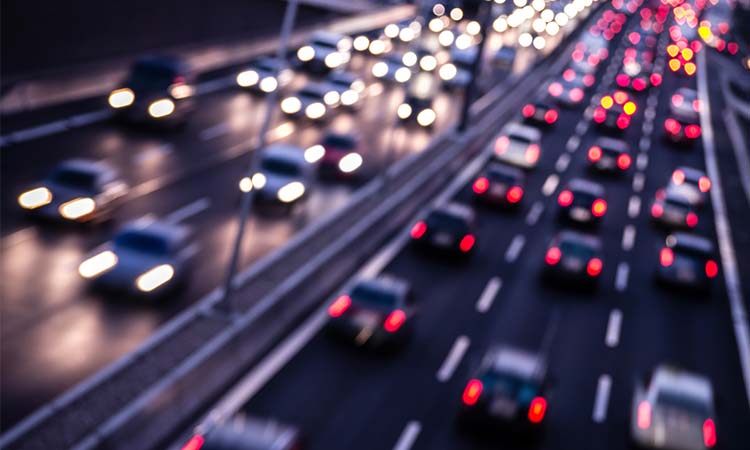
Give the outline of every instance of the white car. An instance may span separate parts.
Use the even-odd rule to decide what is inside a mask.
[[[536,167],[540,156],[541,133],[539,129],[516,123],[512,123],[507,125],[494,142],[492,150],[496,160],[525,169],[532,169]]]
[[[301,148],[288,144],[274,144],[259,151],[262,152],[258,169],[250,178],[244,178],[240,183],[241,190],[246,191],[256,189],[254,200],[257,204],[272,206],[277,205],[287,206],[290,211],[305,199],[310,188],[315,168],[305,157],[305,151]]]

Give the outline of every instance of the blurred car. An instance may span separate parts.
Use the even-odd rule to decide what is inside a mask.
[[[495,160],[525,169],[531,169],[535,168],[540,157],[541,132],[536,128],[516,123],[511,123],[505,126],[500,136],[496,138],[493,148],[493,155]]]
[[[446,63],[449,57],[448,53],[444,50],[434,41],[424,40],[403,54],[402,61],[404,65],[417,71],[432,72],[436,70],[440,65]]]
[[[471,81],[472,67],[478,51],[477,47],[471,47],[464,50],[456,49],[452,49],[451,54],[450,61],[442,65],[438,72],[442,82],[442,86],[447,90],[465,90]]]
[[[511,72],[515,61],[516,53],[516,48],[509,46],[504,46],[497,50],[493,56],[493,64],[496,70]]]
[[[414,121],[422,127],[432,127],[437,118],[436,112],[433,108],[433,101],[437,94],[438,87],[436,79],[431,73],[425,72],[419,72],[410,80],[405,97],[404,102],[400,104],[397,110],[397,115],[402,122]]]
[[[331,70],[345,66],[349,61],[351,57],[352,40],[347,36],[336,33],[325,31],[319,31],[314,33],[309,42],[305,45],[299,48],[296,54],[298,63],[304,68],[314,72],[327,72]]]
[[[606,213],[608,207],[605,196],[605,188],[599,183],[579,178],[574,178],[566,184],[558,195],[559,213],[560,219],[584,225],[598,225]]]
[[[680,166],[673,171],[666,188],[666,193],[675,193],[683,196],[695,207],[703,207],[708,201],[708,196],[712,184],[710,178],[701,170],[686,166]]]
[[[61,219],[79,222],[99,221],[111,218],[114,211],[122,204],[129,189],[128,185],[111,166],[103,162],[81,159],[71,159],[61,163],[44,179],[18,196],[18,203],[24,209],[40,217],[55,219]]]
[[[281,109],[286,115],[297,118],[304,117],[313,121],[320,121],[324,120],[329,116],[332,109],[339,105],[340,99],[338,92],[331,90],[325,83],[309,83],[294,94],[283,99],[280,104]]]
[[[311,163],[318,163],[318,174],[325,178],[351,178],[356,176],[363,163],[361,148],[361,140],[358,135],[351,133],[347,133],[327,132],[321,143],[307,149],[305,153],[306,160]]]
[[[568,81],[562,77],[557,80],[550,83],[547,89],[549,95],[560,105],[567,108],[573,108],[581,104],[584,98],[585,85],[582,77],[577,76]]]
[[[351,72],[341,71],[336,70],[329,73],[325,80],[331,89],[329,92],[335,92],[339,97],[339,104],[350,109],[359,109],[362,103],[361,100],[366,87],[364,81],[357,75]]]
[[[497,163],[490,163],[482,174],[476,179],[472,185],[472,189],[476,199],[485,203],[497,206],[510,207],[518,207],[523,199],[525,186],[525,175],[520,169]]]
[[[626,173],[630,167],[632,162],[629,145],[624,140],[607,137],[599,137],[589,149],[587,155],[590,169],[599,173],[620,174]]]
[[[213,425],[207,432],[196,433],[180,450],[299,450],[302,445],[302,437],[300,432],[297,428],[268,419],[248,416],[233,418],[225,423]]]
[[[578,285],[593,286],[597,281],[603,269],[602,245],[600,239],[597,237],[569,230],[565,230],[558,233],[549,244],[545,256],[545,264],[543,272],[544,279],[560,282],[566,282],[572,285]]]
[[[164,295],[174,291],[188,279],[192,262],[197,252],[197,247],[192,241],[192,233],[186,226],[148,219],[140,219],[126,225],[116,234],[112,240],[94,249],[78,266],[79,276],[91,281],[94,286],[108,290],[117,291],[135,295],[153,296]]]
[[[598,106],[594,109],[592,118],[597,126],[605,132],[621,134],[630,126],[631,118],[637,110],[637,105],[629,96],[625,91],[617,91],[611,95],[605,95],[601,98]]]
[[[448,204],[432,208],[427,214],[425,219],[418,221],[411,229],[410,233],[413,245],[418,248],[467,257],[474,251],[476,242],[476,216],[473,210],[466,205],[455,203]]]
[[[374,348],[398,348],[406,344],[414,332],[414,320],[416,312],[413,293],[408,282],[402,279],[382,275],[376,278],[358,280],[347,294],[339,296],[328,308],[329,319],[326,325],[327,331],[353,341],[358,345]]]
[[[714,396],[712,384],[707,377],[665,365],[659,365],[646,380],[638,380],[634,390],[631,409],[630,438],[633,443],[641,448],[681,450],[703,450],[715,447],[717,443],[717,425],[715,421]]]
[[[457,418],[459,425],[465,428],[472,428],[503,431],[525,435],[541,431],[548,406],[546,397],[547,381],[547,364],[543,355],[508,346],[496,346],[487,351],[473,377],[467,383],[463,392]]]
[[[371,69],[371,73],[375,78],[394,83],[406,83],[412,78],[412,70],[403,63],[403,55],[399,53],[389,53],[380,60],[374,63]]]
[[[195,74],[187,63],[177,58],[171,57],[157,57],[153,56],[143,58],[135,62],[131,68],[129,74],[121,87],[112,91],[108,97],[109,106],[115,111],[116,117],[135,122],[147,122],[171,126],[178,125],[184,123],[195,108],[194,92]]]
[[[261,150],[258,171],[249,178],[243,178],[240,183],[241,190],[246,192],[255,189],[254,201],[259,204],[273,207],[278,206],[284,206],[289,212],[305,200],[311,186],[313,166],[306,160],[304,152],[301,148],[290,144],[279,144],[271,145]]]
[[[241,71],[236,77],[236,81],[239,86],[253,92],[264,93],[269,93],[287,86],[292,80],[293,76],[293,72],[287,65],[285,61],[281,61],[276,58],[268,57],[262,57],[250,63],[248,67]]]
[[[670,103],[669,116],[664,122],[665,136],[668,140],[677,143],[692,143],[701,136],[700,116],[699,116],[701,104],[696,91],[688,88],[680,88],[672,95]]]
[[[698,215],[696,210],[686,196],[679,192],[671,191],[661,189],[656,192],[655,198],[651,206],[651,214],[653,222],[670,229],[690,229],[695,228],[698,224]]]
[[[533,103],[528,103],[522,107],[521,112],[525,122],[532,125],[539,126],[549,126],[553,125],[557,122],[559,115],[559,110],[546,101],[538,101]]]
[[[622,65],[621,72],[616,76],[615,80],[618,86],[636,92],[641,92],[653,86],[658,86],[661,82],[661,76],[657,74],[653,73],[653,65],[645,61],[628,61]]]
[[[695,74],[697,67],[695,60],[695,51],[691,48],[686,46],[681,46],[677,44],[671,44],[667,46],[667,51],[669,59],[667,65],[673,73],[683,76],[691,76]]]
[[[710,240],[698,235],[681,232],[676,232],[666,238],[665,245],[660,251],[656,275],[656,280],[661,283],[705,290],[710,289],[712,281],[718,274],[718,265],[715,259],[714,247]]]

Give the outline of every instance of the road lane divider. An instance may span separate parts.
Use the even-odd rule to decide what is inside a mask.
[[[479,298],[476,304],[476,310],[481,313],[486,313],[491,307],[501,288],[503,283],[501,277],[492,277],[489,281]]]
[[[176,210],[164,217],[164,221],[171,224],[178,224],[208,209],[212,202],[206,197],[202,197]]]
[[[505,253],[505,260],[509,263],[513,263],[517,259],[521,252],[525,244],[526,240],[525,236],[519,234],[514,237]]]
[[[630,224],[625,226],[623,230],[622,241],[622,248],[624,251],[628,251],[632,250],[635,241],[636,233],[636,229],[634,225]]]
[[[596,423],[600,424],[605,422],[606,418],[612,384],[612,379],[610,375],[606,374],[602,374],[598,379],[592,415],[592,420]]]
[[[619,292],[624,292],[627,288],[628,284],[629,272],[629,266],[627,262],[620,262],[617,267],[616,274],[615,285],[615,289]]]
[[[538,199],[532,206],[529,211],[526,217],[526,224],[529,226],[533,226],[537,223],[545,208],[543,203]]]
[[[636,195],[631,195],[631,196],[628,202],[628,207],[627,209],[629,218],[633,219],[637,218],[640,213],[641,205],[641,198]]]
[[[542,187],[542,192],[544,196],[548,197],[554,193],[559,183],[560,179],[557,174],[550,174],[545,181]]]
[[[421,424],[417,421],[410,421],[405,427],[396,444],[392,450],[410,450],[413,446],[417,439],[421,431]]]
[[[605,342],[606,346],[612,348],[616,347],[619,343],[621,327],[623,315],[620,309],[613,309],[610,313],[608,321],[607,328],[605,336]]]
[[[457,337],[452,346],[443,363],[439,369],[436,375],[437,380],[444,383],[450,380],[458,366],[459,366],[464,356],[470,345],[470,339],[466,336],[462,335]]]

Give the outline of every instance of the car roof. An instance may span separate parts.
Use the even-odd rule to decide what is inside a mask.
[[[541,137],[541,132],[536,128],[526,125],[521,124],[516,122],[512,122],[505,126],[503,133],[509,136],[512,134],[521,136],[527,138],[532,141],[538,141]]]
[[[667,189],[665,195],[664,201],[669,202],[675,204],[679,204],[687,207],[691,207],[691,203],[689,199],[682,193],[678,191],[671,189]]]
[[[436,207],[430,212],[441,212],[472,223],[475,217],[475,212],[470,206],[463,204],[455,202],[449,202],[447,203]]]
[[[405,280],[389,274],[381,274],[374,278],[364,278],[357,281],[355,286],[366,286],[381,291],[389,292],[404,296],[410,288],[409,282]]]
[[[581,178],[575,178],[570,180],[567,184],[568,189],[575,191],[583,191],[594,195],[600,197],[604,195],[605,191],[603,185],[597,182],[592,181]]]
[[[518,180],[523,180],[525,177],[524,173],[521,169],[497,162],[492,162],[487,167],[487,171],[490,175],[494,174],[498,174],[506,176],[512,177]]]
[[[313,93],[320,96],[321,98],[332,88],[324,83],[316,82],[308,82],[298,91],[298,95],[302,93],[303,91]]]
[[[160,238],[171,244],[184,240],[189,234],[189,230],[187,226],[171,224],[163,221],[156,220],[150,217],[144,217],[127,223],[121,228],[117,234],[132,233],[146,234]]]
[[[714,253],[714,245],[709,239],[695,234],[683,232],[676,232],[666,237],[666,245],[671,248],[677,247],[686,248],[710,255]]]
[[[500,345],[491,348],[486,354],[482,364],[485,369],[498,373],[514,375],[529,380],[538,380],[543,377],[546,370],[546,364],[541,355],[517,348],[504,345]]]
[[[677,89],[675,93],[680,95],[686,98],[691,97],[689,98],[697,99],[698,98],[698,94],[696,90],[694,89],[689,88],[685,87],[680,87],[682,88]]]
[[[589,248],[597,251],[601,249],[601,241],[599,237],[571,230],[561,230],[555,238],[555,241],[573,243],[579,245],[583,245]]]
[[[307,163],[304,157],[304,151],[299,147],[292,144],[280,143],[272,144],[262,150],[262,159],[278,159],[291,162],[297,164],[303,165]]]
[[[262,65],[271,67],[276,68],[282,68],[286,66],[286,62],[276,57],[268,56],[262,56],[253,61],[250,65]]]
[[[623,153],[629,153],[629,145],[623,140],[604,136],[596,139],[595,144],[602,148],[604,150],[612,150]]]
[[[704,376],[666,365],[661,365],[655,369],[651,380],[653,385],[658,390],[664,390],[672,392],[677,392],[683,395],[702,400],[710,404],[713,398],[713,389],[710,380]]]
[[[337,70],[329,73],[327,78],[331,81],[343,81],[351,83],[359,79],[357,75],[352,72],[341,70]]]
[[[337,33],[329,31],[322,30],[320,31],[316,31],[311,37],[310,42],[314,41],[325,42],[335,45],[337,45],[339,41],[345,37],[344,35]]]
[[[203,449],[208,450],[274,450],[287,449],[298,435],[298,431],[293,427],[271,420],[248,417],[233,420],[228,423],[214,426],[205,436],[205,443]]]
[[[182,73],[191,71],[188,63],[179,57],[172,55],[146,55],[136,60],[134,65],[145,65],[170,70],[177,73]]]

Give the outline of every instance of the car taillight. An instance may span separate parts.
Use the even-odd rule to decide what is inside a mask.
[[[577,87],[575,88],[574,88],[570,91],[569,96],[570,100],[576,103],[580,102],[583,98],[584,94],[582,89]]]
[[[621,170],[625,170],[629,168],[631,164],[631,157],[627,154],[622,154],[618,156],[617,161],[617,165]]]
[[[626,87],[628,86],[630,82],[630,78],[628,75],[624,74],[621,74],[617,75],[616,80],[617,84],[622,87]]]
[[[536,163],[539,157],[540,153],[540,149],[538,145],[534,144],[530,144],[527,148],[525,154],[525,159],[527,163],[532,164]]]
[[[194,435],[182,448],[181,450],[200,450],[204,444],[205,438],[201,435]]]
[[[485,193],[488,189],[490,184],[488,179],[485,177],[479,177],[473,184],[473,191],[477,194],[481,194]]]
[[[558,201],[559,205],[563,207],[567,207],[571,205],[573,200],[573,195],[571,191],[567,190],[563,190],[559,195],[558,197]]]
[[[459,247],[461,251],[465,253],[470,251],[473,247],[475,243],[476,240],[474,236],[470,234],[466,234],[462,239],[459,244]]]
[[[539,423],[543,420],[546,410],[547,404],[546,400],[542,397],[535,397],[532,401],[529,408],[528,414],[528,418],[530,422],[535,423]]]
[[[616,123],[617,127],[623,130],[628,127],[630,123],[630,117],[626,115],[622,114],[617,118]]]
[[[462,399],[464,403],[469,406],[475,405],[480,396],[483,389],[482,381],[475,379],[471,379],[468,383],[463,393]]]
[[[653,217],[656,218],[660,218],[663,214],[663,209],[662,205],[656,203],[652,205],[651,212]]]
[[[681,128],[681,124],[674,119],[670,118],[669,118],[665,121],[664,125],[666,131],[674,135],[675,135],[680,132]]]
[[[503,154],[506,151],[510,141],[508,137],[506,136],[501,136],[496,140],[494,149],[496,154],[501,155],[499,154]]]
[[[602,151],[600,147],[598,146],[593,146],[589,149],[588,153],[588,157],[591,162],[596,162],[600,160],[602,155]]]
[[[672,265],[674,261],[674,256],[673,251],[669,248],[663,248],[660,252],[660,262],[663,267],[668,267]]]
[[[350,297],[347,295],[343,295],[338,298],[329,306],[328,310],[329,316],[334,317],[334,318],[339,317],[350,307],[352,302]]]
[[[672,177],[672,181],[675,185],[679,185],[683,183],[685,179],[685,175],[683,171],[678,169],[673,172]]]
[[[401,310],[395,310],[391,312],[385,320],[383,325],[385,330],[391,333],[395,332],[402,326],[406,319],[405,313]]]
[[[424,235],[427,230],[427,226],[425,222],[421,221],[419,222],[418,222],[412,227],[411,232],[411,237],[414,239],[419,239]]]
[[[593,114],[593,118],[595,122],[600,123],[604,122],[606,118],[606,111],[605,109],[601,107],[597,107],[594,112]]]
[[[684,100],[683,96],[679,94],[674,94],[671,98],[672,103],[674,107],[679,107],[683,104]]]
[[[544,115],[544,119],[548,124],[552,124],[555,123],[558,118],[558,112],[554,110],[548,110]]]
[[[529,118],[533,116],[536,110],[534,106],[530,104],[526,104],[522,109],[522,114],[525,118]]]
[[[680,61],[674,58],[669,60],[668,65],[670,69],[674,72],[678,71],[680,69],[681,65]]]
[[[522,198],[523,196],[523,192],[522,188],[518,186],[514,186],[507,192],[506,197],[506,198],[509,203],[515,203],[519,202]]]
[[[662,82],[662,76],[663,75],[654,73],[650,77],[651,84],[656,87],[660,85]]]
[[[641,78],[637,78],[633,80],[632,84],[633,88],[637,91],[643,91],[646,87],[646,82]]]
[[[689,124],[691,125],[687,125],[685,129],[685,136],[691,139],[694,139],[699,137],[701,133],[701,128],[699,125],[693,124]]]
[[[560,260],[562,255],[560,249],[556,247],[552,247],[548,249],[548,250],[545,256],[545,260],[548,265],[553,265],[557,264]]]
[[[590,276],[595,277],[599,275],[602,271],[603,265],[602,261],[598,258],[592,258],[587,265],[587,272]]]
[[[705,193],[709,191],[711,186],[711,182],[709,178],[706,176],[701,176],[698,183],[699,189],[701,192]]]
[[[575,72],[573,69],[569,68],[564,71],[562,76],[566,81],[571,82],[575,77]]]
[[[712,278],[716,277],[718,273],[718,266],[716,262],[712,260],[708,260],[705,264],[705,272],[707,277]]]
[[[550,95],[554,97],[558,97],[562,94],[563,90],[563,89],[562,85],[558,82],[554,82],[549,85],[548,91]]]
[[[692,102],[692,104],[693,110],[698,113],[700,112],[701,108],[701,103],[699,99],[697,99]]]
[[[598,199],[593,202],[591,210],[592,210],[592,214],[597,217],[602,217],[606,212],[607,208],[607,204],[605,200],[601,199]]]
[[[691,212],[686,215],[686,225],[691,228],[694,228],[698,223],[698,217],[695,213]]]
[[[710,417],[704,421],[703,426],[703,440],[705,446],[711,448],[715,446],[717,440],[715,423]]]
[[[637,414],[637,426],[641,429],[649,429],[651,422],[651,405],[647,401],[643,401],[638,405]]]
[[[582,79],[583,83],[586,87],[590,87],[594,84],[595,80],[595,79],[594,75],[590,74],[585,74]]]

